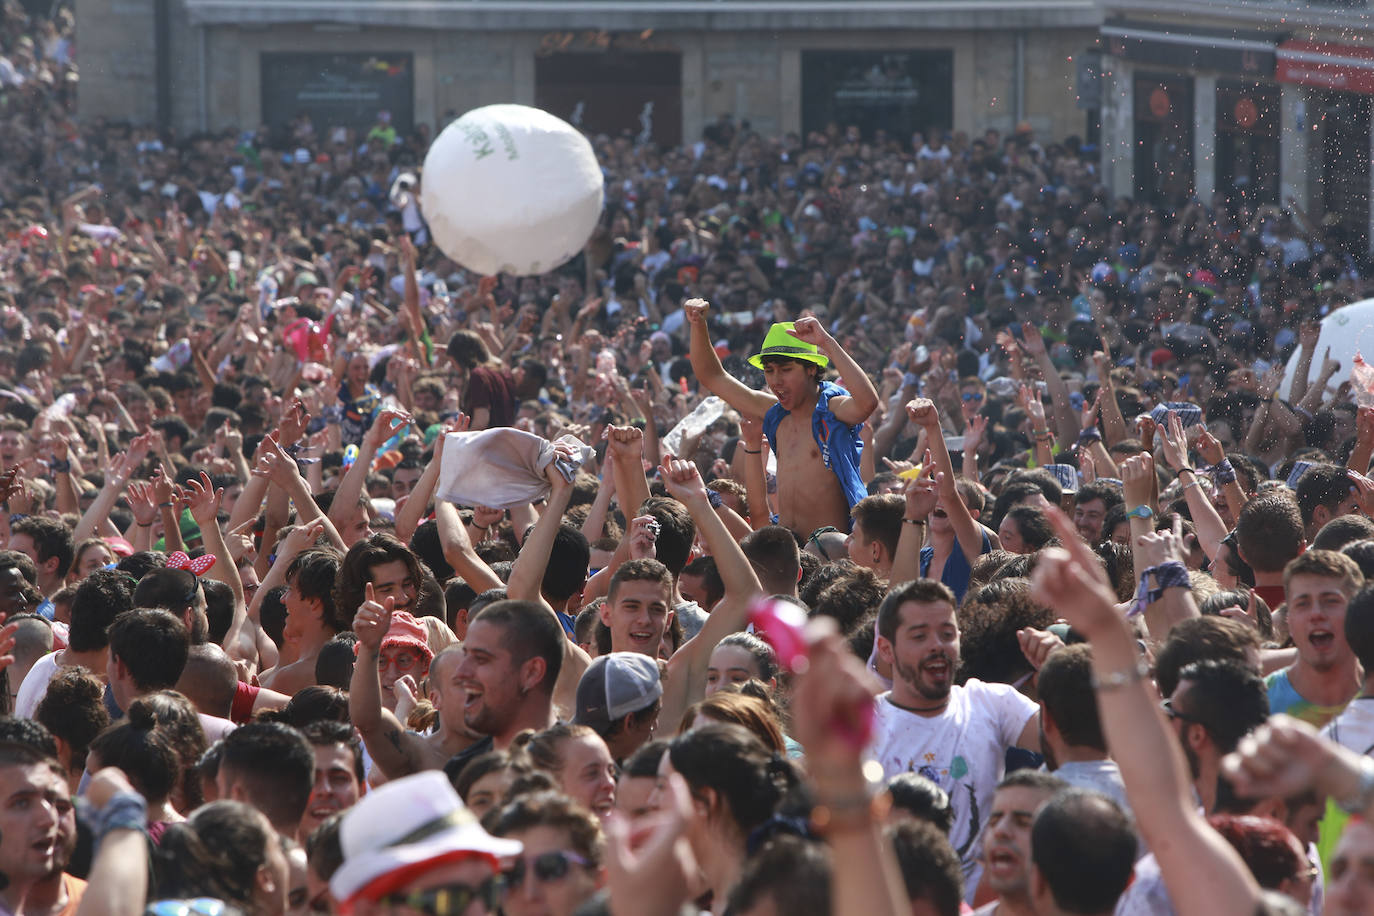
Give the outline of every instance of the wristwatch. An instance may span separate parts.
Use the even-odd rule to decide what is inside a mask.
[[[1127,519],[1139,518],[1147,520],[1153,517],[1154,513],[1148,504],[1142,504],[1130,510],[1125,513]]]

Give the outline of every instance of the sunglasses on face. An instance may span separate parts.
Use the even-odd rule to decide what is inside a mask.
[[[488,911],[495,911],[501,885],[494,879],[476,887],[464,884],[454,884],[418,891],[393,894],[382,898],[378,902],[391,907],[402,906],[410,908],[430,916],[461,916],[473,902],[481,902]]]
[[[983,394],[975,392],[971,392],[962,394],[962,400],[965,402],[975,402],[982,401],[984,397]]]
[[[590,864],[586,859],[570,851],[551,851],[528,859],[524,858],[517,859],[512,867],[503,873],[506,888],[512,890],[519,888],[524,882],[528,870],[532,870],[535,878],[542,883],[558,881],[566,877],[574,864],[585,867]]]

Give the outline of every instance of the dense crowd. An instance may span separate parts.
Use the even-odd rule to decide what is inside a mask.
[[[1344,367],[1318,348],[1320,319],[1371,293],[1363,236],[1338,223],[1236,196],[1156,205],[1108,195],[1089,146],[1017,130],[862,137],[851,127],[770,138],[723,115],[691,146],[665,150],[627,136],[591,138],[605,173],[605,213],[582,254],[543,277],[475,277],[431,244],[416,192],[432,130],[398,131],[385,111],[365,130],[297,119],[279,129],[185,136],[73,117],[78,81],[72,14],[30,18],[11,0],[0,9],[0,472],[0,682],[0,912],[19,914],[551,914],[1138,914],[1369,913],[1374,904],[1374,586],[1374,408],[1358,407]]]

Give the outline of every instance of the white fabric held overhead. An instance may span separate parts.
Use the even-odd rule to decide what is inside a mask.
[[[535,275],[553,270],[581,251],[595,226],[603,205],[604,179],[590,142],[570,124],[542,110],[514,104],[498,104],[471,110],[444,129],[428,150],[421,179],[420,204],[435,241],[444,253],[467,269],[482,274]]]

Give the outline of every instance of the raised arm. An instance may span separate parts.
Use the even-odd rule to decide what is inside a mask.
[[[1183,754],[1148,683],[1145,665],[1137,654],[1133,631],[1114,607],[1115,596],[1095,555],[1080,541],[1070,520],[1053,506],[1046,512],[1064,547],[1044,550],[1032,576],[1032,595],[1043,605],[1056,608],[1090,642],[1098,708],[1109,750],[1120,769],[1140,833],[1155,856],[1179,916],[1252,916],[1259,902],[1261,891],[1236,850],[1207,825],[1196,807]]]
[[[383,705],[378,667],[381,644],[391,624],[394,598],[389,595],[384,602],[376,601],[372,584],[366,586],[366,600],[359,608],[353,620],[353,629],[358,638],[358,652],[349,686],[349,713],[351,722],[358,731],[368,752],[377,766],[389,780],[416,772],[413,757],[406,752],[404,731],[395,717],[388,714]]]
[[[919,476],[907,482],[904,495],[905,503],[902,527],[889,579],[892,584],[915,580],[920,577],[920,551],[923,545],[929,514],[939,502],[943,473],[937,474],[933,462],[927,459]]]
[[[105,482],[97,496],[78,523],[73,533],[73,540],[77,543],[93,534],[108,516],[128,482],[133,470],[141,464],[146,457],[151,443],[151,435],[144,433],[133,440],[127,453],[115,459],[106,476]]]
[[[469,587],[478,593],[494,588],[504,587],[504,583],[475,553],[456,506],[441,499],[435,506],[436,523],[444,558]]]
[[[830,335],[815,317],[807,317],[796,320],[792,336],[806,343],[813,344],[823,354],[827,356],[839,374],[842,382],[850,393],[848,397],[840,396],[829,399],[829,408],[842,422],[854,426],[864,422],[878,406],[878,394],[870,378],[836,340]]]
[[[1061,441],[1068,443],[1077,433],[1075,418],[1070,404],[1068,388],[1049,355],[1039,328],[1030,322],[1024,322],[1023,327],[1024,347],[1036,362],[1046,383],[1054,413],[1055,422]]]
[[[724,596],[713,609],[697,635],[677,650],[669,660],[660,721],[666,723],[677,723],[688,706],[704,694],[706,669],[716,644],[726,636],[745,627],[750,606],[763,592],[754,568],[711,505],[707,491],[695,463],[666,458],[663,468],[663,479],[670,495],[686,507],[696,524],[698,532],[714,559],[724,587]]]
[[[966,559],[970,564],[982,553],[983,529],[972,516],[958,493],[955,483],[955,473],[940,425],[938,411],[933,402],[927,399],[914,399],[905,405],[910,421],[920,426],[926,431],[929,453],[936,469],[940,497],[959,545]]]
[[[408,498],[396,515],[395,523],[396,537],[404,543],[408,543],[424,517],[436,488],[441,469],[444,444],[449,433],[462,432],[468,428],[468,417],[460,413],[456,421],[442,430],[435,440],[432,456]]]
[[[541,587],[544,572],[548,564],[555,538],[572,494],[572,486],[551,462],[544,471],[553,487],[543,513],[525,540],[507,583],[507,594],[511,599],[526,600],[538,603],[554,615],[554,610],[543,597]],[[565,639],[563,664],[553,694],[555,707],[567,711],[576,710],[576,688],[582,674],[590,663],[590,657],[572,639]]]
[[[710,305],[704,299],[690,299],[682,306],[690,329],[690,344],[689,357],[698,382],[709,391],[720,397],[741,413],[761,420],[776,401],[768,394],[751,389],[725,372],[711,342],[707,322]]]
[[[363,437],[356,459],[341,480],[330,507],[329,518],[336,527],[347,524],[353,517],[365,488],[366,479],[381,444],[393,435],[400,426],[410,421],[409,416],[402,411],[390,408],[382,408]]]

